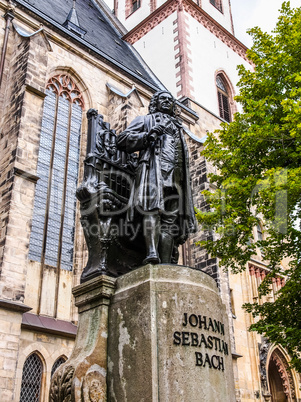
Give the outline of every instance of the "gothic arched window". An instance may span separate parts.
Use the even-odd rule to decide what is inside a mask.
[[[52,367],[51,372],[51,378],[55,372],[61,364],[63,364],[66,360],[66,358],[62,356],[60,356],[55,362]]]
[[[35,353],[33,353],[26,359],[23,367],[21,389],[20,402],[39,402],[41,393],[42,381],[43,365],[41,360],[39,356]]]
[[[229,91],[226,84],[225,80],[221,74],[218,74],[216,78],[216,82],[218,97],[219,113],[220,117],[224,119],[225,121],[230,122],[231,120],[231,114],[229,96]]]
[[[38,180],[36,187],[29,252],[29,258],[44,264],[72,271],[75,216],[75,207],[76,203],[75,194],[77,183],[79,156],[80,130],[82,117],[83,99],[77,86],[68,75],[56,75],[50,79],[47,85],[43,114],[37,170]]]

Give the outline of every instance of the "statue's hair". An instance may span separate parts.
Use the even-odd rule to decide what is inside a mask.
[[[163,93],[167,93],[171,95],[173,99],[173,103],[172,116],[175,116],[176,108],[176,101],[175,99],[168,90],[162,90],[154,93],[150,101],[149,106],[149,114],[152,114],[157,112],[158,110],[157,104],[159,96],[160,95]]]

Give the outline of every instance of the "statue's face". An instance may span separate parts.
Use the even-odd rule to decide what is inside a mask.
[[[167,92],[165,93],[161,93],[158,98],[157,105],[158,112],[159,111],[168,114],[172,114],[173,108],[174,100],[171,94]]]

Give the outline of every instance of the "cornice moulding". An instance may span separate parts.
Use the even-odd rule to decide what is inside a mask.
[[[11,310],[16,312],[25,313],[31,310],[32,310],[32,308],[22,303],[13,301],[12,300],[0,299],[0,307],[7,310]]]

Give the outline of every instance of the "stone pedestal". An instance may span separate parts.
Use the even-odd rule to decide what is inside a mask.
[[[215,281],[207,275],[199,271],[186,267],[165,264],[155,266],[147,265],[116,279],[116,291],[112,299],[109,311],[108,370],[108,401],[153,402],[198,402],[235,401],[233,374],[228,325],[228,320],[225,308],[220,299]]]
[[[115,279],[103,275],[74,288],[73,293],[75,297],[75,304],[78,308],[79,316],[78,332],[76,337],[75,346],[71,356],[66,363],[61,365],[52,378],[51,384],[49,402],[61,402],[71,401],[75,402],[84,401],[106,401],[107,387],[106,388],[107,366],[108,313],[108,310],[112,294],[114,293],[115,283]]]

